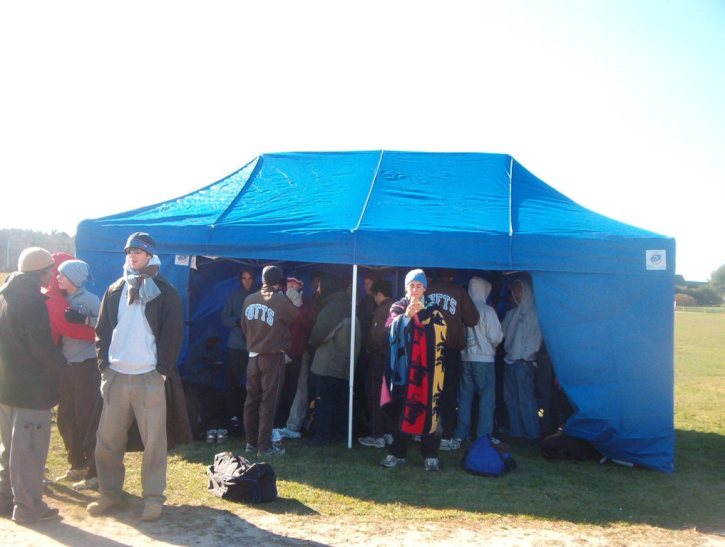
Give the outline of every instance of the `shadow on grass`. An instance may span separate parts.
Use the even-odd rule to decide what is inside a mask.
[[[113,511],[103,517],[84,517],[93,526],[77,527],[61,521],[44,523],[33,527],[34,532],[44,535],[59,543],[67,545],[89,545],[109,547],[141,543],[154,540],[174,545],[268,545],[279,546],[322,545],[313,541],[275,534],[254,525],[231,511],[206,506],[190,505],[166,505],[160,520],[156,522],[143,522],[140,518],[143,507],[143,499],[127,493],[122,508]],[[56,483],[46,489],[46,496],[61,502],[83,507],[98,496],[78,493],[67,487]],[[280,498],[271,512],[306,514],[315,511],[306,511],[298,500]],[[254,508],[264,508],[260,505]]]
[[[465,473],[460,466],[462,451],[441,453],[441,473],[425,473],[418,445],[410,442],[406,466],[386,470],[379,465],[385,454],[384,450],[358,447],[348,450],[344,445],[316,448],[308,447],[304,441],[286,441],[287,454],[272,461],[280,482],[280,493],[287,497],[257,508],[275,513],[320,514],[333,515],[364,510],[368,514],[388,518],[390,503],[410,507],[410,518],[416,518],[416,509],[450,510],[473,514],[522,515],[552,520],[604,526],[620,523],[650,525],[674,530],[695,528],[701,531],[723,532],[721,508],[725,506],[725,467],[722,463],[725,452],[725,436],[709,433],[677,430],[676,473],[666,474],[639,468],[627,468],[612,463],[553,461],[540,458],[538,447],[510,447],[518,465],[517,470],[498,478],[478,477]],[[226,450],[241,453],[241,440],[218,446],[199,443],[178,449],[175,453],[188,461],[210,464],[214,453]],[[425,518],[437,518],[432,513]]]

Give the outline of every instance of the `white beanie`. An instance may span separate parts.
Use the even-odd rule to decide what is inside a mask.
[[[88,279],[90,273],[90,269],[88,264],[80,260],[74,259],[65,261],[58,267],[58,271],[66,277],[77,287],[82,287]]]

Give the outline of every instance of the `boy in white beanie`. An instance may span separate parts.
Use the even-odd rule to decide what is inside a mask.
[[[95,469],[93,452],[88,449],[85,442],[94,408],[100,395],[100,374],[98,370],[94,342],[86,337],[82,339],[62,336],[61,348],[69,366],[65,368],[62,374],[60,388],[60,400],[58,410],[58,428],[67,451],[70,467],[67,472],[56,480],[79,481],[87,477],[87,468]],[[65,319],[70,323],[84,326],[92,332],[96,323],[100,306],[99,297],[83,288],[91,272],[88,264],[80,260],[66,260],[59,265],[57,279],[59,288],[65,292],[68,305],[65,311]]]

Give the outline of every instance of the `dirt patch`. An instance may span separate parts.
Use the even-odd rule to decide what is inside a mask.
[[[26,527],[17,525],[6,519],[0,520],[0,545],[90,545],[104,547],[128,545],[187,545],[191,546],[244,545],[287,546],[310,545],[365,545],[370,547],[394,545],[417,547],[439,545],[558,545],[698,545],[725,546],[725,536],[715,533],[702,533],[695,530],[673,531],[644,526],[598,527],[577,525],[566,523],[505,518],[495,522],[455,521],[416,523],[389,521],[384,523],[353,517],[329,517],[318,515],[288,515],[271,514],[252,507],[234,506],[234,510],[223,510],[202,506],[166,506],[161,520],[155,523],[140,522],[141,504],[138,500],[110,516],[98,518],[88,517],[80,507],[56,503],[63,510],[63,520]]]

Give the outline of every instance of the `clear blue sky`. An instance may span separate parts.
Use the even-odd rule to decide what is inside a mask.
[[[706,280],[725,260],[723,209],[725,189],[725,4],[722,0],[492,1],[473,2],[387,1],[346,2],[130,1],[119,3],[42,0],[38,2],[4,2],[0,8],[0,176],[3,192],[0,226],[74,232],[79,220],[111,214],[179,196],[223,177],[261,153],[278,151],[368,149],[501,152],[511,154],[547,183],[598,213],[677,238],[677,271],[690,280]]]

